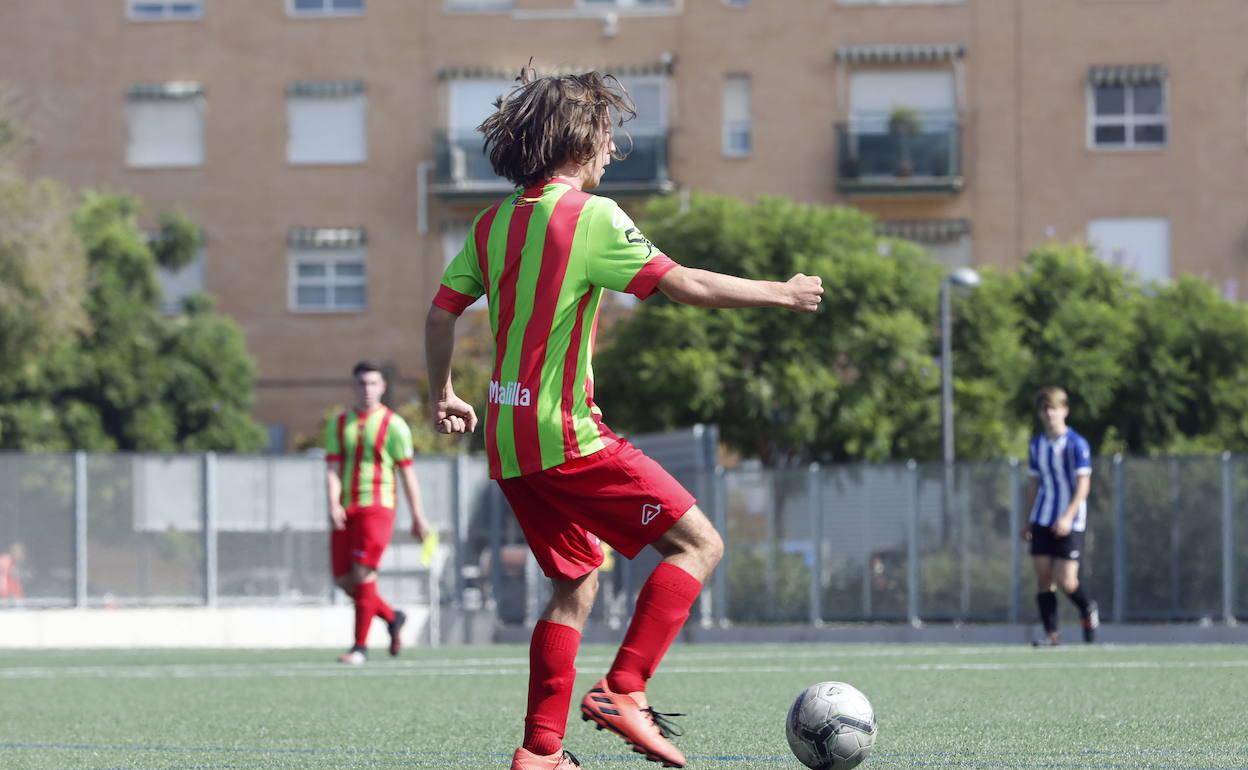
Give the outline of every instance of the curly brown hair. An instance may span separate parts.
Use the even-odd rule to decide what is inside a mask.
[[[572,74],[538,76],[532,66],[525,66],[517,80],[520,84],[495,102],[495,112],[478,127],[485,137],[484,147],[495,173],[522,187],[527,187],[549,178],[558,167],[568,162],[589,163],[601,149],[601,142],[611,140],[611,123],[619,126],[636,115],[635,105],[617,78],[594,71]],[[619,161],[627,155],[616,150],[611,156]]]

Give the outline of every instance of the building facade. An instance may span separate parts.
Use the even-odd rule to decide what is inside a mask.
[[[275,447],[316,430],[325,409],[348,398],[345,375],[361,356],[384,361],[403,400],[423,369],[423,317],[445,261],[459,248],[474,213],[508,189],[489,172],[473,130],[529,57],[540,71],[594,67],[617,73],[639,105],[639,118],[629,125],[633,153],[609,169],[602,190],[629,207],[652,195],[698,191],[857,206],[877,216],[880,230],[919,240],[947,265],[1016,266],[1029,248],[1049,240],[1088,239],[1104,258],[1154,280],[1195,273],[1237,299],[1248,270],[1248,78],[1248,5],[1238,0],[44,0],[0,5],[0,74],[34,140],[28,170],[72,184],[134,192],[153,213],[180,207],[206,229],[202,258],[178,276],[164,276],[170,296],[203,288],[241,324],[260,369],[255,416],[270,426]]]

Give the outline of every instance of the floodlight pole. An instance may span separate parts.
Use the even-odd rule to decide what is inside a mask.
[[[946,276],[942,281],[940,287],[940,305],[941,413],[943,470],[941,523],[944,536],[948,536],[953,506],[954,470],[955,453],[953,423],[953,403],[951,291],[952,285],[950,277]]]

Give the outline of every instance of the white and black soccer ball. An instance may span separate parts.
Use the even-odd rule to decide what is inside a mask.
[[[791,749],[800,761],[813,770],[847,770],[855,767],[867,758],[875,742],[878,730],[873,708],[867,698],[853,686],[840,682],[822,682],[808,688],[797,697],[789,711],[786,722],[786,735]]]

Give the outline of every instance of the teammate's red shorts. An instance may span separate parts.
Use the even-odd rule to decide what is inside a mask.
[[[332,529],[330,541],[331,565],[333,577],[339,577],[350,573],[352,563],[357,563],[376,570],[379,565],[381,558],[391,539],[394,527],[395,509],[381,506],[348,508],[346,528],[342,530]]]
[[[666,470],[625,440],[621,440],[598,452],[540,472],[498,481],[513,510],[539,565],[548,577],[569,580],[579,578],[601,565],[604,557],[598,539],[606,541],[615,551],[630,559],[661,536],[697,502]]]

